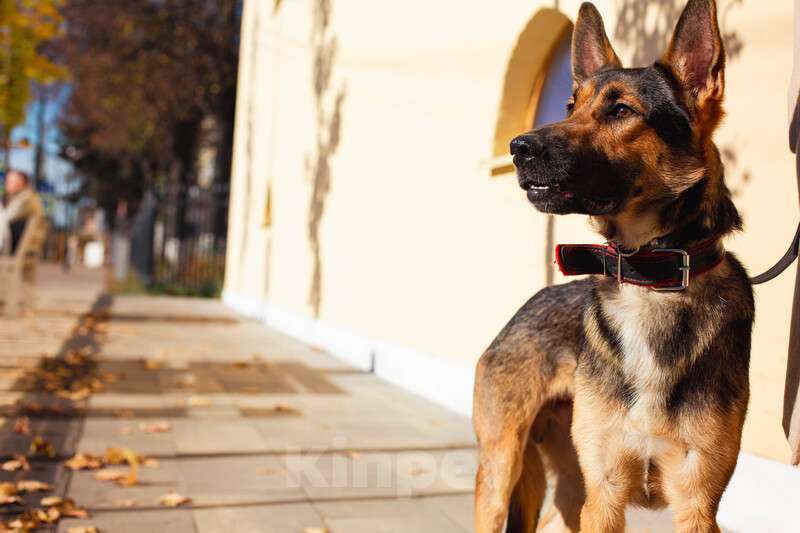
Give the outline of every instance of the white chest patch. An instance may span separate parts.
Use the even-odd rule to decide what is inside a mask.
[[[660,439],[653,433],[652,418],[661,416],[661,402],[664,396],[666,384],[665,377],[657,363],[649,340],[651,327],[655,318],[658,314],[653,312],[655,307],[664,304],[664,293],[658,295],[661,300],[654,300],[652,291],[630,285],[622,285],[619,298],[604,305],[604,312],[613,328],[617,331],[623,360],[623,371],[627,381],[633,386],[636,394],[633,404],[624,417],[623,429],[631,446],[640,450],[644,456],[651,456],[661,444]]]

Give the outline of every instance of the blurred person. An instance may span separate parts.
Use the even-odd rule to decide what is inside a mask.
[[[5,184],[5,201],[0,211],[0,254],[7,255],[14,253],[23,233],[27,223],[30,219],[42,217],[44,213],[43,205],[39,196],[30,185],[30,180],[24,172],[16,170],[10,170],[6,173]]]

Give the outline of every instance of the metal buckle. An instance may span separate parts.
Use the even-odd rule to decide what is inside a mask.
[[[682,266],[678,267],[682,274],[681,284],[667,287],[650,287],[656,291],[675,291],[684,290],[689,286],[690,272],[690,256],[685,250],[679,249],[654,249],[653,252],[673,252],[682,256]]]
[[[606,245],[612,248],[617,255],[617,281],[619,286],[621,286],[623,282],[622,269],[622,259],[623,257],[627,258],[632,256],[639,252],[640,246],[628,253],[622,252],[617,244],[612,241],[606,241]],[[605,259],[605,251],[603,254],[603,272],[604,278],[607,274],[607,271]]]

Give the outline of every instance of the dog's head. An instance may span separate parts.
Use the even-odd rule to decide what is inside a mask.
[[[649,68],[623,68],[607,37],[600,14],[590,2],[582,5],[575,25],[572,44],[573,95],[567,104],[567,119],[516,137],[510,144],[520,184],[537,210],[554,214],[581,213],[593,216],[602,234],[633,248],[674,230],[687,210],[686,201],[695,202],[691,209],[700,212],[711,210],[710,219],[719,214],[712,212],[723,207],[731,230],[740,223],[724,186],[718,151],[710,139],[722,116],[725,56],[717,20],[714,0],[689,0],[663,57]],[[718,224],[713,219],[701,223]]]

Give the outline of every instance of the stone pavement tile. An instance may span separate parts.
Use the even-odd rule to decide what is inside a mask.
[[[344,438],[338,437],[336,432],[332,427],[326,426],[306,417],[288,417],[284,418],[266,418],[262,419],[252,418],[246,419],[252,427],[256,429],[263,439],[265,451],[286,452],[292,451],[311,450],[347,449],[352,447]]]
[[[171,423],[168,419],[140,418],[99,418],[89,417],[84,420],[82,433],[77,445],[77,451],[95,454],[100,454],[110,447],[118,447],[129,448],[140,454],[147,455],[170,456],[176,453],[175,438],[172,431],[166,432],[146,433],[140,428],[140,424],[147,426],[164,421]]]
[[[182,484],[176,462],[163,460],[157,468],[147,468],[139,467],[137,471],[138,484],[131,486],[120,486],[110,481],[101,481],[93,478],[97,471],[77,471],[73,473],[72,478],[67,495],[72,498],[80,505],[92,510],[126,509],[126,500],[135,500],[135,507],[156,507],[160,496],[172,490],[176,490],[184,495],[185,488]],[[129,471],[127,466],[121,465],[108,468],[125,472]]]
[[[285,456],[286,468],[301,483],[307,497],[311,500],[339,498],[356,498],[363,499],[377,497],[396,497],[404,495],[405,487],[398,482],[395,455],[388,453],[328,453],[324,454],[308,453],[306,454],[293,454]]]
[[[180,459],[177,464],[185,495],[192,498],[193,504],[201,506],[208,505],[245,504],[281,501],[304,500],[304,493],[299,482],[288,470],[283,459],[275,456],[231,457],[216,458]]]
[[[250,420],[243,419],[230,421],[224,421],[211,419],[191,420],[173,420],[173,430],[176,452],[184,454],[223,453],[261,452],[267,449],[265,440],[256,428],[252,425]]]
[[[434,506],[428,505],[425,499],[407,499],[371,501],[315,502],[314,505],[323,517],[330,533],[465,533],[472,530],[463,527]]]
[[[474,518],[474,494],[470,493],[462,495],[427,497],[421,500],[425,505],[437,509],[444,514],[465,531],[472,531]]]
[[[454,450],[447,452],[405,451],[401,452],[358,452],[289,454],[284,458],[286,467],[300,482],[311,500],[342,498],[401,497],[438,494],[467,493],[472,491],[475,472],[475,456],[472,450]]]
[[[193,510],[197,533],[303,533],[306,528],[323,528],[323,521],[310,503],[296,503],[259,506],[249,506]]]
[[[70,527],[94,525],[102,532],[115,533],[192,533],[196,531],[191,511],[183,509],[164,509],[151,511],[137,510],[118,512],[107,512],[97,513],[89,519],[66,519],[61,521],[58,526],[57,533],[67,533]],[[226,530],[232,532],[236,530]]]
[[[170,402],[164,395],[158,394],[132,394],[104,392],[100,392],[92,394],[88,401],[90,410],[117,411],[122,414],[126,411],[143,410],[149,412],[156,412],[160,410],[174,409],[178,405],[174,402]]]

